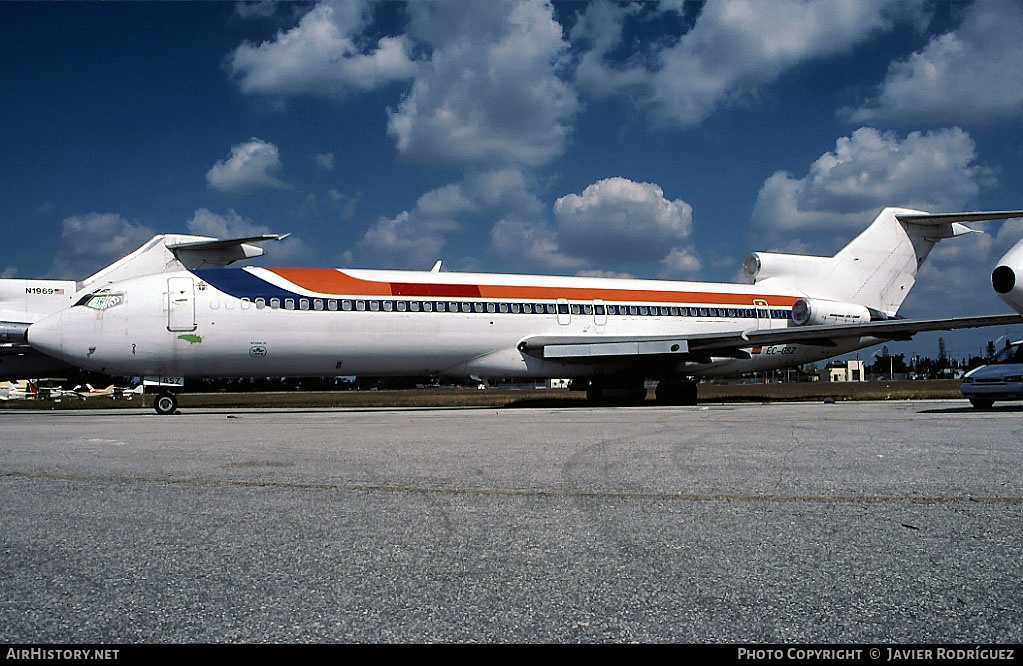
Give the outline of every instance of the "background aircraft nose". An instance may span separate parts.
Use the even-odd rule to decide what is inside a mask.
[[[1004,301],[1019,312],[1023,314],[1023,240],[1021,240],[1006,253],[999,261],[997,266],[992,273],[992,285],[995,290]]]
[[[58,357],[62,352],[62,311],[48,316],[28,327],[27,338],[28,344],[33,348],[45,354]]]

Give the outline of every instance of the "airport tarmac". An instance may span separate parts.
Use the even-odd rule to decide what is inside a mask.
[[[875,642],[1020,643],[1023,637],[1023,413],[1018,404],[979,412],[962,400],[714,405],[679,408],[232,410],[190,410],[169,418],[138,410],[0,412],[0,641],[9,643],[272,642]]]

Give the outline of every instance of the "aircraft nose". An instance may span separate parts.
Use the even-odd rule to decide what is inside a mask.
[[[29,326],[27,333],[27,340],[29,345],[36,350],[48,355],[58,357],[62,354],[62,330],[62,313],[59,312],[48,316]]]

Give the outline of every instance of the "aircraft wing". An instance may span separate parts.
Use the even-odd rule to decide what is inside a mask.
[[[881,339],[909,339],[913,334],[928,331],[1023,324],[1023,315],[1013,314],[922,320],[894,319],[860,323],[811,326],[791,326],[786,328],[712,333],[648,336],[535,336],[524,339],[519,344],[520,351],[539,357],[567,361],[575,360],[589,362],[602,360],[662,356],[718,356],[740,358],[749,358],[749,353],[743,350],[766,345],[801,344],[824,346],[836,346],[839,341],[851,338],[874,337]]]

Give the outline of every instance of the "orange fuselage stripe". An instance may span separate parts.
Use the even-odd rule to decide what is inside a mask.
[[[301,288],[318,293],[351,296],[391,296],[498,299],[507,300],[558,300],[587,301],[600,300],[608,302],[689,303],[752,306],[755,300],[767,301],[770,306],[780,307],[791,306],[798,298],[793,296],[686,291],[672,291],[538,286],[384,282],[359,279],[333,269],[273,268],[268,270]]]

